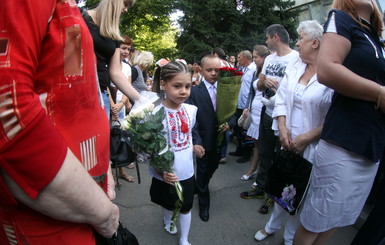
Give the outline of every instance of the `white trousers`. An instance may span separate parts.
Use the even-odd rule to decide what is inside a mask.
[[[299,217],[299,215],[291,215],[284,210],[281,206],[275,203],[274,202],[274,206],[272,214],[268,222],[265,227],[265,231],[270,234],[275,233],[275,232],[280,230],[284,226],[285,226],[284,235],[285,245],[292,245],[294,235],[296,231],[300,224]]]

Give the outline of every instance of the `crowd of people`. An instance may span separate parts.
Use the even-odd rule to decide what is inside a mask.
[[[172,218],[178,197],[173,183],[179,182],[183,188],[183,202],[180,208],[179,221],[179,245],[190,245],[189,236],[194,195],[198,198],[199,218],[208,223],[210,215],[210,182],[220,164],[226,164],[226,154],[239,157],[237,163],[250,162],[250,168],[239,180],[244,181],[254,180],[250,190],[240,193],[241,198],[267,198],[259,212],[263,214],[272,213],[265,227],[256,227],[255,240],[262,241],[283,227],[285,244],[308,245],[325,243],[337,228],[354,224],[362,210],[373,184],[385,151],[385,47],[381,34],[384,20],[373,0],[334,0],[326,22],[323,27],[315,20],[302,21],[297,28],[298,38],[295,50],[290,47],[290,37],[284,26],[275,23],[266,28],[266,45],[256,44],[251,50],[231,51],[230,57],[220,46],[208,51],[190,65],[183,59],[157,61],[153,76],[154,55],[149,51],[135,50],[133,40],[120,34],[119,19],[135,4],[135,0],[102,0],[94,9],[79,9],[74,0],[58,1],[6,0],[0,7],[0,50],[0,118],[2,135],[0,139],[0,223],[4,229],[0,229],[0,244],[99,244],[101,237],[111,238],[118,228],[120,216],[119,209],[113,202],[118,178],[131,182],[136,180],[120,167],[117,177],[112,174],[109,150],[110,126],[121,124],[134,105],[148,102],[143,91],[154,91],[161,98],[154,111],[164,110],[164,137],[174,153],[173,172],[162,172],[153,167],[148,167],[152,181],[150,191],[151,201],[162,206],[164,229],[173,235],[178,233],[177,225]],[[300,156],[313,164],[308,187],[297,213],[291,216],[266,193],[267,177],[277,151],[284,149]],[[230,67],[242,72],[241,85],[234,114],[222,128],[223,141],[218,144],[217,95],[220,67]],[[385,226],[382,221],[384,198],[379,198],[372,213],[352,244],[378,244],[385,241],[385,234],[372,236],[374,227],[385,231]],[[241,116],[251,118],[251,123],[246,129],[236,123]],[[230,135],[236,140],[236,151],[227,153]],[[133,164],[127,162],[127,168],[134,168]]]

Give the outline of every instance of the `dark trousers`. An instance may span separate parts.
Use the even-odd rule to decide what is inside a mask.
[[[259,130],[259,136],[258,140],[259,144],[259,160],[260,160],[258,172],[256,178],[256,182],[258,187],[264,190],[266,182],[267,175],[270,167],[271,167],[275,152],[280,146],[278,137],[274,135],[274,132],[271,127],[272,125],[273,119],[265,113],[261,113],[261,118]]]
[[[365,222],[356,235],[354,239],[350,245],[359,245],[363,244],[368,245],[385,245],[385,224],[384,220],[385,216],[385,165],[384,167],[385,161],[385,153],[376,176],[380,178],[379,183],[379,188],[376,197],[375,204],[370,214]]]
[[[209,208],[210,204],[209,182],[213,175],[215,171],[218,167],[220,156],[219,152],[215,149],[210,151],[206,151],[204,157],[196,159],[197,166],[196,175],[196,183],[195,181],[196,188],[196,192],[198,195],[199,204],[199,208]]]

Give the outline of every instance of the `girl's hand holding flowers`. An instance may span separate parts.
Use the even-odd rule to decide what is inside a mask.
[[[174,183],[179,181],[177,176],[173,173],[168,172],[164,172],[162,176],[164,182],[165,182],[171,185],[174,185]]]

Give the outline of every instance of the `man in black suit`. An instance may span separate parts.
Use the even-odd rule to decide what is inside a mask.
[[[194,151],[196,155],[197,159],[196,184],[196,193],[198,194],[199,206],[199,216],[204,221],[208,221],[209,217],[210,196],[209,191],[209,182],[215,171],[218,167],[220,156],[217,145],[217,130],[216,107],[216,92],[217,86],[218,70],[220,67],[220,60],[216,56],[209,55],[202,58],[201,64],[202,68],[202,80],[200,84],[192,88],[190,96],[186,103],[192,104],[198,107],[196,122],[192,133],[193,137]],[[225,130],[229,129],[227,126]]]

